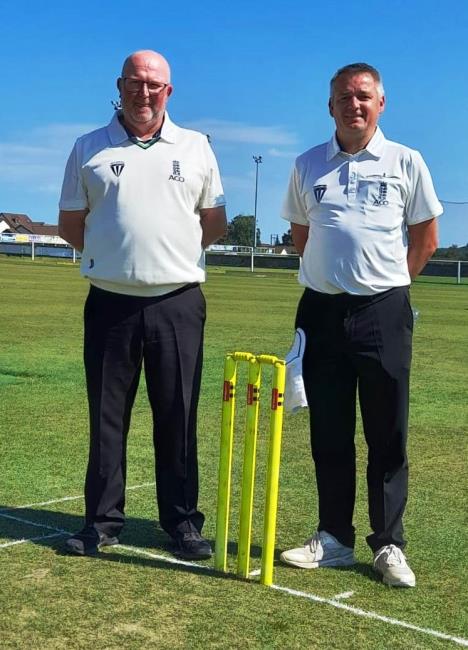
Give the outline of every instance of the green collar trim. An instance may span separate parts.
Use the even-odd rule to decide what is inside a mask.
[[[154,134],[149,140],[144,141],[135,136],[125,125],[119,115],[119,121],[122,126],[125,130],[127,134],[130,141],[138,146],[143,149],[147,149],[153,145],[161,139],[161,129]]]

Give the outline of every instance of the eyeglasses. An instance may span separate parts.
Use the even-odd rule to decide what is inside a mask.
[[[146,85],[149,95],[157,95],[170,84],[166,83],[151,81],[145,81],[137,79],[127,77],[123,77],[124,87],[126,91],[133,93],[137,93],[141,91],[144,85]]]

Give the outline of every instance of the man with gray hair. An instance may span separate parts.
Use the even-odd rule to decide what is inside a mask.
[[[408,467],[406,451],[413,321],[408,288],[437,247],[437,218],[442,212],[427,168],[419,152],[386,139],[377,124],[386,102],[380,72],[366,63],[354,63],[337,70],[330,83],[329,110],[337,129],[330,141],[310,149],[296,159],[282,215],[290,222],[293,241],[302,259],[299,281],[305,288],[298,307],[295,326],[305,331],[306,345],[303,361],[304,382],[310,411],[311,442],[318,493],[319,519],[316,533],[301,547],[282,552],[282,561],[301,568],[354,565],[355,531],[353,525],[356,478],[355,453],[355,409],[358,395],[368,453],[367,477],[370,525],[373,532],[366,539],[374,555],[374,568],[389,586],[415,587],[415,577],[405,558],[402,519],[407,499]]]
[[[160,525],[176,542],[176,553],[189,560],[211,557],[210,544],[200,535],[205,518],[198,508],[198,479],[196,421],[201,375],[205,301],[199,285],[205,280],[203,249],[224,234],[226,226],[223,192],[216,160],[205,135],[175,126],[165,109],[173,89],[168,62],[157,52],[142,50],[127,57],[117,84],[122,105],[109,125],[78,138],[67,164],[60,202],[59,231],[61,236],[82,253],[81,273],[91,284],[85,307],[84,357],[90,417],[90,450],[85,485],[85,528],[67,540],[68,551],[81,555],[95,555],[102,546],[116,544],[124,522],[126,467],[126,445],[132,409],[143,365],[153,418],[157,495]]]

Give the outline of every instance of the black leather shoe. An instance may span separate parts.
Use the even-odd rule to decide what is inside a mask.
[[[189,531],[191,532],[180,533],[174,538],[177,546],[176,555],[184,559],[193,560],[209,559],[212,555],[212,550],[208,541],[202,537],[198,531]]]
[[[89,556],[96,555],[99,549],[105,546],[111,546],[119,543],[119,539],[98,531],[92,526],[85,526],[82,530],[75,534],[66,541],[67,550],[72,553],[84,556]]]

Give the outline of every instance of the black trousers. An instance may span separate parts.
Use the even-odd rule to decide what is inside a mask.
[[[196,419],[201,377],[203,334],[205,318],[205,300],[198,285],[189,285],[162,297],[143,298],[107,292],[92,286],[85,305],[84,316],[85,324],[84,355],[90,418],[90,450],[85,486],[86,523],[110,535],[118,535],[124,523],[126,467],[126,445],[132,409],[143,365],[154,422],[153,435],[155,454],[156,486],[160,525],[172,536],[195,528],[201,532],[205,516],[197,510],[198,490],[198,475],[196,433]]]
[[[306,333],[306,346],[303,363],[303,373],[310,414],[312,456],[315,463],[319,503],[319,530],[327,530],[346,546],[353,547],[355,540],[353,521],[356,479],[355,450],[356,394],[358,394],[365,438],[368,446],[367,481],[370,525],[373,532],[366,539],[373,552],[388,543],[404,547],[402,519],[407,499],[408,469],[406,449],[409,402],[409,376],[411,360],[413,320],[408,287],[398,287],[373,296],[329,295],[306,289],[299,303],[296,322]]]

